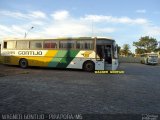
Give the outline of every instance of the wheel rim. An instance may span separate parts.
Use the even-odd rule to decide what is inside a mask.
[[[21,64],[22,66],[26,66],[26,62],[24,61],[22,61]]]
[[[26,60],[22,60],[20,61],[20,65],[22,68],[26,68],[27,66],[27,61]]]
[[[92,63],[87,63],[85,69],[86,67],[86,71],[93,71],[94,67]]]

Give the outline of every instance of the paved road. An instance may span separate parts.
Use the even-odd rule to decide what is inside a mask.
[[[160,113],[160,66],[152,66],[137,64],[121,63],[119,69],[123,70],[127,73],[123,74],[99,74],[89,73],[78,70],[64,70],[50,69],[36,68],[22,69],[17,67],[0,65],[1,70],[0,81],[0,113],[65,113],[98,113],[96,114],[117,113]]]

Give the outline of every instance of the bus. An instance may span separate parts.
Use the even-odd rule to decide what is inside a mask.
[[[150,64],[154,65],[158,64],[158,54],[152,52],[150,53],[146,53],[141,55],[141,63],[144,64]]]
[[[1,54],[3,57],[3,64],[12,65],[18,65],[22,68],[26,68],[29,66],[49,67],[58,68],[67,68],[78,69],[82,69],[86,71],[103,70],[116,70],[118,66],[118,62],[117,47],[115,40],[110,38],[102,37],[78,37],[76,38],[63,38],[41,39],[6,39],[2,41]]]

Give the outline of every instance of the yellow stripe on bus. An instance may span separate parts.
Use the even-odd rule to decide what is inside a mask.
[[[58,50],[48,50],[48,52],[44,55],[46,56],[38,57],[39,56],[35,57],[31,57],[28,59],[32,59],[32,62],[28,63],[32,66],[36,66],[34,65],[39,66],[44,66],[45,67],[46,66],[47,67],[49,62],[53,59],[54,56],[55,58],[56,53],[57,55]]]
[[[55,58],[56,53],[57,55],[58,50],[48,50],[46,54],[44,55],[46,56],[13,56],[8,58],[10,58],[10,62],[15,65],[18,65],[19,64],[19,60],[22,58],[24,58],[28,60],[29,67],[30,66],[40,66],[47,67],[49,62],[53,59],[54,56]]]

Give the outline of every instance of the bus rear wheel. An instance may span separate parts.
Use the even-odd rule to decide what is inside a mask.
[[[19,65],[21,68],[27,68],[28,67],[28,63],[27,59],[23,59],[25,58],[21,59],[20,58]]]
[[[89,61],[85,62],[83,66],[83,70],[87,71],[88,72],[93,72],[95,69],[95,65],[92,61]]]

